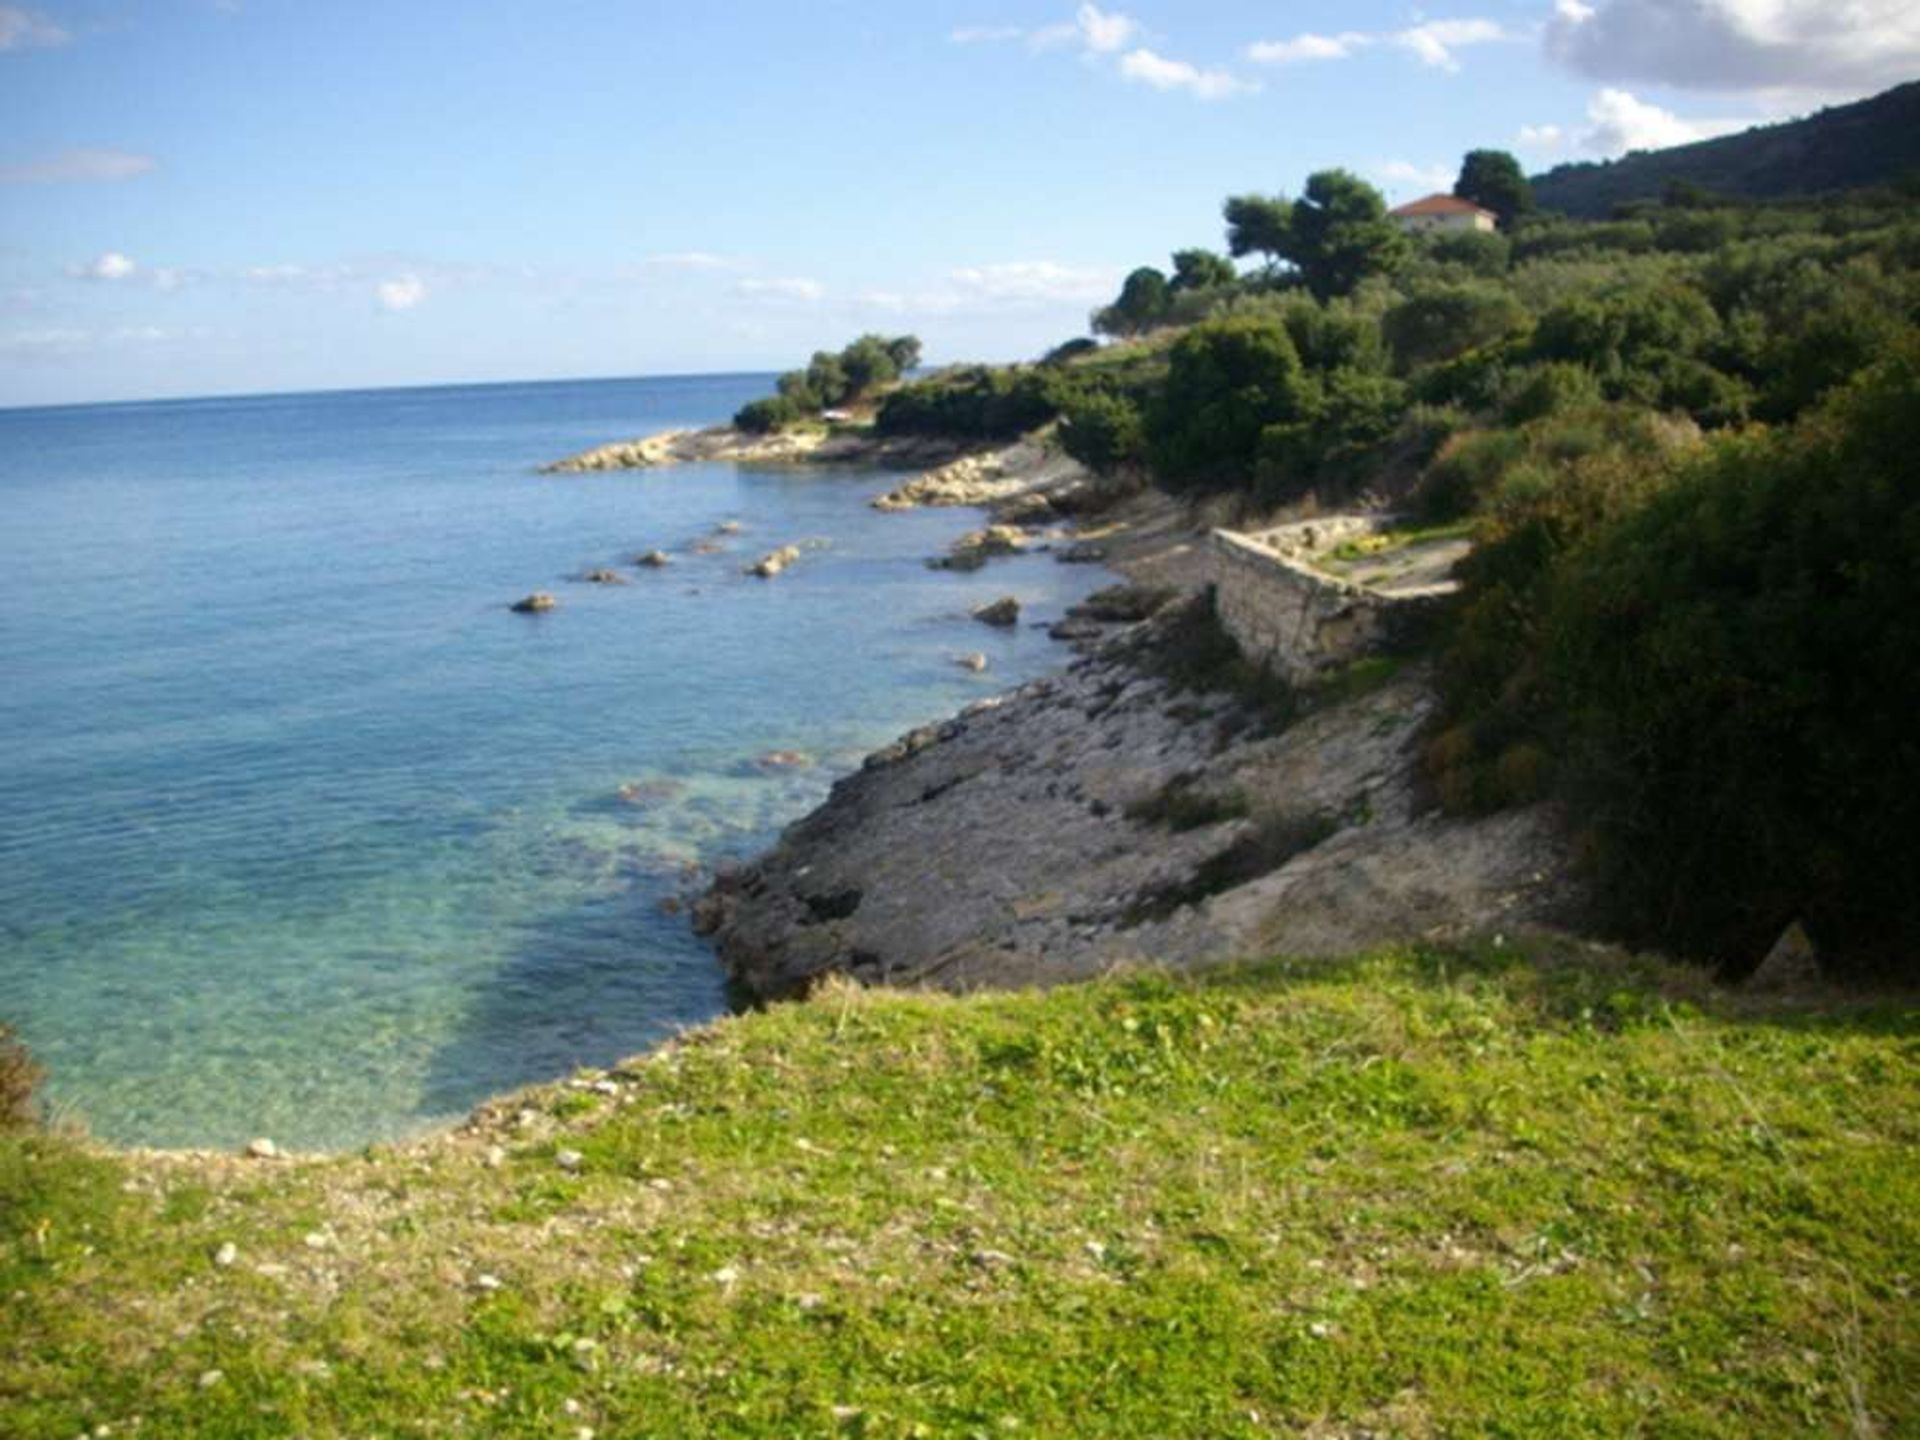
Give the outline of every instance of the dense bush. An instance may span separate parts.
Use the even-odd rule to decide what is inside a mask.
[[[1726,440],[1689,465],[1647,507],[1610,528],[1559,583],[1544,647],[1555,703],[1567,722],[1579,793],[1593,824],[1603,892],[1623,929],[1738,966],[1753,964],[1786,921],[1801,916],[1828,952],[1857,967],[1920,970],[1920,912],[1912,904],[1912,879],[1920,873],[1920,543],[1920,347],[1910,341],[1898,356],[1794,430]]]
[[[871,334],[861,336],[839,352],[816,351],[805,370],[788,371],[776,379],[776,396],[753,401],[736,412],[733,424],[743,431],[760,434],[773,432],[814,416],[818,411],[863,399],[876,389],[891,382],[919,363],[922,343],[912,335],[887,338]]]
[[[1211,320],[1188,331],[1172,346],[1166,383],[1147,413],[1147,448],[1155,472],[1167,487],[1180,492],[1245,486],[1251,476],[1263,432],[1270,427],[1298,422],[1310,415],[1315,388],[1284,325],[1273,319],[1248,315]]]
[[[884,435],[930,434],[989,439],[1013,438],[1053,419],[1059,411],[1045,371],[1038,368],[963,367],[902,385],[884,396],[875,415],[875,430]]]
[[[1143,457],[1145,438],[1144,419],[1137,404],[1126,395],[1100,389],[1075,395],[1064,406],[1060,441],[1068,454],[1097,473],[1108,474]]]
[[[1527,325],[1526,309],[1507,291],[1490,285],[1451,285],[1421,290],[1387,311],[1380,319],[1380,332],[1402,372],[1462,354],[1508,336]]]

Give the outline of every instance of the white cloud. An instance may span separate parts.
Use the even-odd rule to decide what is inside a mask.
[[[1920,5],[1911,0],[1596,0],[1560,0],[1545,32],[1548,55],[1579,73],[1599,80],[1664,84],[1700,90],[1768,90],[1829,95],[1857,95],[1896,84],[1920,74]]]
[[[1482,19],[1459,19],[1427,22],[1395,33],[1391,38],[1393,43],[1412,52],[1424,65],[1453,72],[1460,68],[1454,50],[1470,46],[1514,39],[1498,22]]]
[[[1350,58],[1356,51],[1373,43],[1373,37],[1359,32],[1343,32],[1332,36],[1305,33],[1289,40],[1256,42],[1245,49],[1246,57],[1253,62],[1279,65]]]
[[[107,282],[116,282],[132,278],[139,269],[137,262],[121,252],[106,252],[87,262],[69,267],[69,273],[77,278]]]
[[[1606,88],[1598,93],[1586,111],[1591,126],[1577,137],[1576,143],[1581,150],[1599,157],[1611,157],[1636,150],[1661,149],[1731,133],[1748,127],[1753,121],[1732,119],[1686,119],[1622,90]]]
[[[10,352],[28,355],[56,355],[77,352],[93,338],[90,331],[66,327],[42,327],[0,333],[0,352]]]
[[[80,182],[118,182],[149,173],[158,168],[158,162],[152,156],[109,149],[69,149],[43,159],[13,166],[0,167],[0,183],[17,184]]]
[[[1518,133],[1516,144],[1527,151],[1550,153],[1565,148],[1570,138],[1561,126],[1553,124],[1523,125]]]
[[[1063,302],[1083,303],[1110,298],[1118,282],[1116,273],[1104,267],[1073,267],[1050,261],[1017,261],[956,268],[947,277],[961,293],[992,303]]]
[[[955,268],[926,289],[911,291],[872,289],[854,296],[855,307],[894,316],[946,317],[955,315],[1019,313],[1065,308],[1078,312],[1086,306],[1110,300],[1120,285],[1121,273],[1114,267],[1069,265],[1047,260],[994,262]]]
[[[71,37],[67,31],[37,12],[15,5],[0,5],[0,51],[57,46],[67,43]]]
[[[768,278],[750,277],[737,281],[733,289],[740,295],[815,304],[825,296],[825,288],[819,281],[802,277],[772,277]]]
[[[1031,32],[1027,37],[1032,48],[1044,50],[1071,46],[1089,54],[1109,54],[1121,50],[1141,33],[1141,26],[1132,17],[1120,12],[1104,12],[1090,2],[1079,5],[1072,22],[1045,26]]]
[[[1185,90],[1200,100],[1218,100],[1253,91],[1259,87],[1241,80],[1222,69],[1202,69],[1187,62],[1164,57],[1145,47],[1127,52],[1119,62],[1120,73],[1126,78],[1162,91]]]
[[[428,292],[426,284],[416,275],[406,274],[378,283],[375,288],[375,299],[381,309],[391,312],[404,312],[415,308],[425,300]]]
[[[1257,41],[1245,49],[1246,58],[1259,63],[1278,65],[1348,59],[1374,46],[1392,46],[1409,52],[1427,66],[1453,72],[1460,68],[1456,50],[1476,45],[1517,40],[1521,38],[1498,23],[1481,17],[1427,21],[1399,31],[1365,32],[1349,31],[1331,35],[1305,33],[1286,40]]]

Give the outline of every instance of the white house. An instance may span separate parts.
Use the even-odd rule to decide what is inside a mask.
[[[1492,232],[1498,227],[1497,214],[1472,203],[1450,195],[1437,193],[1391,210],[1387,215],[1408,233],[1471,231]]]

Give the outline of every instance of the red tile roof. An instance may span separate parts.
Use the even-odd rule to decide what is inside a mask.
[[[1390,218],[1407,218],[1455,214],[1480,215],[1497,218],[1496,213],[1450,195],[1436,193],[1389,211]]]

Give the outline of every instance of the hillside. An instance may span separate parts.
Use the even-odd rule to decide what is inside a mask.
[[[1476,950],[1397,950],[1356,961],[1266,964],[1192,979],[1136,974],[1063,989],[958,999],[830,987],[809,1001],[724,1021],[614,1070],[498,1102],[459,1135],[324,1160],[100,1154],[58,1138],[0,1138],[0,1426],[10,1436],[786,1436],[1747,1435],[1912,1433],[1920,1352],[1907,1274],[1919,1244],[1912,1016],[1899,1004],[1716,995],[1684,971],[1544,937]]]
[[[1653,152],[1636,152],[1613,162],[1565,164],[1531,180],[1539,207],[1581,218],[1604,218],[1618,203],[1659,197],[1670,182],[1680,182],[1723,196],[1747,199],[1785,198],[1895,183],[1920,174],[1920,80],[1861,101],[1828,109],[1803,119],[1751,129],[1734,135]]]

